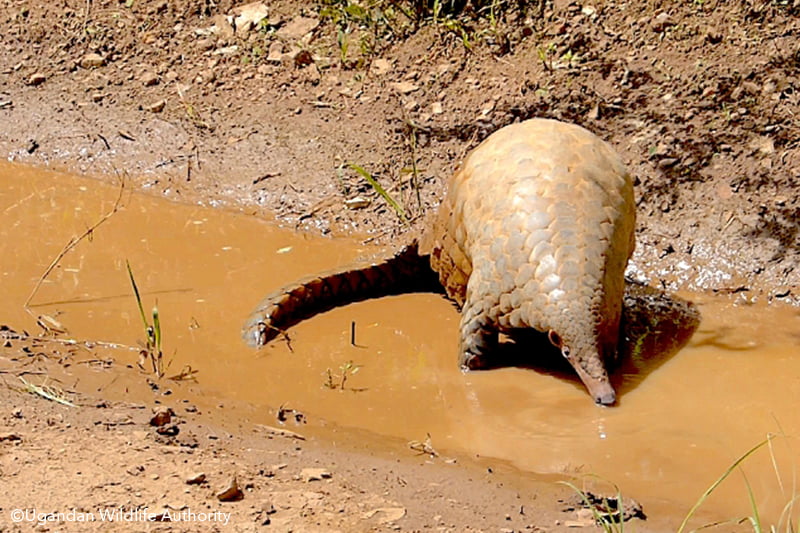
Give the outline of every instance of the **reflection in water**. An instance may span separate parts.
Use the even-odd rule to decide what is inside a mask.
[[[622,321],[623,334],[620,340],[620,374],[627,377],[622,385],[622,393],[629,391],[645,381],[646,377],[657,370],[689,342],[700,323],[701,315],[695,304],[676,295],[668,294],[661,290],[629,281],[626,286],[625,300]]]
[[[650,300],[647,306],[626,305],[626,354],[614,377],[621,392],[619,407],[605,409],[592,405],[574,374],[538,365],[534,370],[515,367],[463,374],[457,369],[457,311],[437,294],[413,294],[390,297],[335,309],[296,325],[291,331],[292,351],[279,340],[256,352],[241,343],[241,322],[264,295],[309,272],[319,272],[349,263],[368,250],[346,240],[330,240],[293,234],[245,216],[132,195],[124,208],[66,257],[38,292],[36,312],[56,317],[76,337],[134,345],[143,332],[124,263],[130,261],[147,308],[158,302],[166,353],[174,354],[173,369],[191,365],[209,402],[254,407],[228,414],[273,424],[276,407],[285,404],[304,413],[313,427],[329,422],[408,440],[423,440],[429,432],[438,451],[498,458],[526,471],[594,473],[616,482],[624,492],[640,499],[649,515],[668,509],[680,516],[739,455],[780,427],[792,438],[800,434],[800,412],[796,407],[800,391],[800,316],[795,309],[761,306],[739,307],[700,295],[691,296],[703,318],[692,337],[694,309],[676,298]],[[0,323],[36,331],[35,321],[21,307],[42,271],[73,235],[81,233],[114,203],[116,189],[58,174],[0,163],[0,278],[4,297],[0,302]],[[743,467],[765,521],[777,516],[788,499],[779,489],[769,453],[757,453]],[[749,512],[747,489],[735,475],[705,505],[725,518]],[[336,372],[349,361],[361,366],[344,391],[325,388],[327,369]],[[795,458],[788,446],[775,448],[775,462],[788,488]],[[125,393],[109,370],[105,391]],[[135,353],[118,353],[118,361],[135,364]],[[186,394],[186,384],[173,384],[174,399]],[[667,313],[635,314],[634,310],[655,308]],[[351,324],[355,321],[358,346],[351,345]],[[509,353],[525,339],[509,339]],[[77,374],[84,364],[70,367]]]

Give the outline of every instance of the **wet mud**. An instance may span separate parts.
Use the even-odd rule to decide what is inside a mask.
[[[117,188],[66,175],[4,163],[0,165],[0,273],[4,289],[0,322],[37,332],[36,316],[44,314],[57,319],[68,331],[65,337],[106,341],[134,346],[144,335],[125,264],[129,260],[147,308],[157,305],[161,316],[165,351],[174,374],[187,364],[197,371],[198,388],[211,404],[229,401],[252,406],[238,415],[250,421],[275,423],[275,413],[281,405],[303,412],[308,427],[337,428],[327,438],[347,440],[347,431],[365,431],[407,441],[429,438],[438,452],[499,459],[524,472],[595,474],[618,484],[624,493],[640,499],[648,513],[685,511],[738,457],[771,432],[788,434],[773,447],[774,460],[788,493],[782,493],[768,449],[756,453],[743,467],[763,515],[776,518],[790,498],[800,423],[796,402],[800,389],[800,311],[787,306],[736,305],[730,299],[694,294],[681,295],[695,303],[702,317],[690,339],[667,320],[650,324],[649,334],[629,339],[621,368],[613,374],[620,400],[617,408],[599,408],[591,403],[577,378],[557,367],[507,368],[461,374],[456,359],[458,311],[436,294],[410,294],[357,303],[303,321],[260,351],[249,349],[240,338],[244,320],[264,295],[297,278],[346,264],[376,252],[351,240],[327,239],[294,233],[242,214],[187,205],[125,192],[123,208],[62,259],[33,298],[30,315],[22,307],[43,271],[68,241],[94,223],[115,204]],[[735,474],[704,505],[724,518],[748,513],[747,488]],[[137,352],[123,349],[115,357],[135,366]],[[107,391],[125,394],[124,384],[107,376]]]

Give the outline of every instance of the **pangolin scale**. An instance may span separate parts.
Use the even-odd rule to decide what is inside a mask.
[[[461,309],[459,361],[464,370],[490,367],[499,333],[527,327],[546,333],[576,371],[596,403],[610,405],[617,399],[606,369],[616,359],[625,282],[623,273],[634,248],[635,210],[632,181],[619,157],[606,143],[582,127],[548,119],[533,119],[501,128],[474,149],[450,180],[443,202],[420,238],[386,261],[306,279],[276,291],[264,300],[245,325],[244,338],[255,347],[265,344],[280,331],[317,312],[354,301],[388,294],[434,288],[431,268],[447,294]]]

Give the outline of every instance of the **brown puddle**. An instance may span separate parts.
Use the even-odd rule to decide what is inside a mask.
[[[248,419],[274,424],[274,409],[284,403],[305,413],[313,424],[322,418],[341,427],[359,428],[405,440],[423,440],[428,432],[437,450],[502,459],[522,470],[543,473],[594,473],[618,484],[624,493],[640,499],[650,514],[668,509],[680,517],[734,460],[771,432],[783,431],[793,438],[776,441],[774,452],[786,493],[782,495],[768,451],[762,449],[743,466],[763,516],[775,523],[782,508],[798,490],[792,484],[800,423],[800,311],[789,307],[740,307],[704,296],[695,297],[704,318],[689,344],[676,355],[656,362],[625,366],[621,379],[619,408],[594,407],[580,383],[541,372],[513,368],[462,374],[456,364],[458,313],[438,295],[414,294],[354,304],[306,321],[291,330],[293,352],[279,339],[257,353],[244,345],[239,335],[244,320],[265,294],[301,276],[346,264],[373,251],[346,240],[331,240],[295,234],[250,217],[138,195],[126,195],[125,207],[63,259],[35,297],[33,312],[57,316],[74,338],[110,341],[133,345],[144,335],[124,262],[130,260],[147,308],[158,300],[167,353],[174,353],[173,371],[188,363],[197,371],[202,388],[214,397],[252,404]],[[3,293],[0,323],[37,331],[34,320],[22,306],[40,274],[71,237],[81,233],[113,205],[118,191],[99,182],[4,163],[0,165],[0,225],[3,245],[0,259]],[[746,488],[741,473],[734,473],[703,506],[725,519],[750,514]],[[327,368],[337,375],[348,360],[361,367],[340,391],[325,387]],[[350,346],[351,322],[356,321],[356,346]]]

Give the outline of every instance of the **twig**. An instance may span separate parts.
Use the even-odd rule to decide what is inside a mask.
[[[29,382],[20,376],[19,378],[25,386],[23,389],[27,392],[40,396],[43,398],[53,401],[66,406],[75,407],[77,406],[63,397],[63,392],[56,389],[45,384],[39,386]]]
[[[30,303],[46,278],[58,264],[63,257],[76,246],[79,242],[88,237],[102,224],[112,216],[120,209],[125,185],[125,181],[123,177],[120,182],[119,194],[111,210],[104,215],[93,225],[86,230],[78,237],[73,236],[67,244],[53,260],[38,280],[29,296],[24,304],[24,309],[31,314]]]

